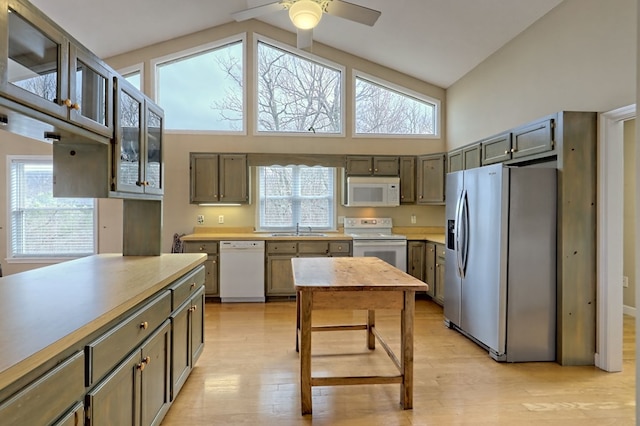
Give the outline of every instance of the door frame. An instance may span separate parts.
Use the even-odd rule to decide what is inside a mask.
[[[598,368],[611,372],[622,371],[623,317],[623,291],[622,287],[623,265],[623,220],[624,192],[620,190],[624,185],[623,162],[624,155],[623,142],[623,129],[625,121],[636,117],[636,104],[599,114],[598,173],[598,181],[597,274],[597,332],[595,364]],[[638,247],[638,235],[636,234],[636,244]]]

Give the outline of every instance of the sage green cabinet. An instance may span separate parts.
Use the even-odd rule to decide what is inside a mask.
[[[92,426],[109,425],[156,425],[160,423],[170,405],[170,377],[171,323],[167,319],[139,348],[135,350],[122,362],[100,383],[91,391],[87,395],[85,403],[88,418]]]
[[[480,167],[481,165],[481,153],[482,151],[481,144],[477,143],[472,145],[464,147],[462,150],[462,156],[463,166],[464,170]]]
[[[485,165],[503,162],[511,159],[511,133],[507,132],[481,141],[482,165]]]
[[[464,170],[462,151],[462,149],[455,149],[457,150],[450,151],[447,155],[447,170],[449,173]]]
[[[65,415],[60,419],[53,424],[53,426],[78,426],[84,424],[85,415],[84,410],[84,402],[79,402]]]
[[[350,241],[324,241],[315,240],[313,241],[266,241],[266,296],[295,296],[295,292],[292,273],[291,259],[295,257],[323,257],[352,256],[352,246]]]
[[[445,154],[432,154],[417,157],[417,162],[417,204],[444,204],[445,200]]]
[[[204,264],[205,266],[205,295],[208,297],[219,297],[219,266],[218,241],[189,241],[184,243],[184,252],[189,253],[207,253],[207,259]]]
[[[399,158],[400,172],[400,204],[411,204],[415,203],[416,197],[416,184],[416,159],[412,156],[403,157],[405,156]]]
[[[407,244],[407,273],[420,280],[425,282],[425,241],[408,241]]]
[[[445,283],[445,250],[444,245],[436,244],[435,251],[436,249],[435,264],[435,292],[433,300],[440,305],[444,305]]]
[[[76,41],[45,15],[27,1],[15,0],[1,0],[0,5],[0,21],[5,25],[0,25],[0,40],[7,40],[0,49],[0,95],[47,115],[83,128],[109,138],[113,137],[113,98],[112,79],[114,72],[103,62]]]
[[[208,203],[249,203],[249,175],[246,154],[223,154],[201,153],[190,153],[190,200],[191,204]]]
[[[437,285],[436,278],[436,244],[431,242],[427,242],[425,246],[425,271],[424,282],[427,283],[429,288],[426,293],[433,299],[435,297]]]
[[[346,176],[399,176],[399,157],[395,156],[346,156]]]

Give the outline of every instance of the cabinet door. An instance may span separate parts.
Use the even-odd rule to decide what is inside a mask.
[[[407,268],[407,272],[414,277],[420,280],[424,281],[424,276],[425,266],[424,262],[425,258],[425,243],[421,241],[409,241],[407,244],[408,256],[407,254],[408,263]]]
[[[71,104],[69,111],[71,120],[82,126],[95,132],[111,138],[113,137],[113,73],[106,68],[97,57],[78,46],[70,44],[70,68],[69,77],[70,81],[69,88]]]
[[[400,202],[403,204],[408,204],[415,203],[415,182],[416,178],[415,173],[415,157],[400,157],[399,161],[400,167]]]
[[[481,142],[481,147],[482,165],[486,165],[490,164],[503,162],[511,159],[511,132],[503,134],[485,140]]]
[[[192,367],[190,352],[190,345],[189,314],[191,306],[191,301],[189,300],[184,303],[170,316],[172,335],[171,344],[172,348],[171,353],[171,401],[175,398],[188,377]]]
[[[220,202],[246,203],[249,201],[248,192],[248,176],[247,157],[243,154],[220,154],[219,159],[219,198]]]
[[[85,405],[91,426],[131,425],[136,426],[140,423],[139,397],[140,393],[140,370],[141,366],[140,351],[136,350],[130,355],[109,375],[87,394]]]
[[[146,117],[145,136],[144,183],[144,193],[153,194],[159,195],[163,194],[164,185],[163,158],[164,113],[161,108],[147,100],[145,102]]]
[[[426,243],[425,252],[425,276],[424,281],[428,284],[429,288],[427,294],[433,298],[434,298],[435,294],[436,284],[436,245],[433,243]]]
[[[266,295],[292,296],[295,294],[291,261],[293,256],[267,256],[267,286]]]
[[[548,119],[522,127],[513,131],[512,154],[512,158],[519,158],[531,155],[550,151],[554,149],[553,138],[554,120]]]
[[[436,273],[435,282],[436,282],[435,289],[435,296],[434,300],[442,306],[444,302],[445,286],[445,253],[444,246],[437,244],[436,247],[436,268],[435,275]]]
[[[373,172],[373,158],[369,156],[348,156],[346,159],[346,176],[370,176]]]
[[[463,170],[463,163],[462,150],[458,150],[452,151],[447,154],[447,161],[448,165],[447,169],[449,173],[457,171]]]
[[[465,170],[475,168],[481,166],[481,144],[475,144],[468,147],[463,148],[462,152],[463,162],[463,167]]]
[[[193,367],[199,358],[204,348],[205,340],[204,316],[205,314],[205,299],[204,290],[200,289],[193,297],[191,301],[190,316],[190,327],[191,337],[190,341],[191,351],[191,363]]]
[[[444,153],[432,155],[422,156],[418,158],[418,177],[417,181],[418,197],[418,204],[440,204],[444,203],[445,193],[445,175],[444,171],[445,159]]]
[[[60,419],[51,426],[78,426],[84,424],[84,404],[81,402],[79,402],[65,415]]]
[[[117,78],[115,82],[116,88],[115,106],[116,110],[116,123],[114,155],[115,165],[115,186],[110,189],[117,191],[134,192],[143,193],[142,179],[143,143],[143,123],[144,97],[136,88],[123,78]]]
[[[399,157],[388,157],[373,157],[373,174],[377,176],[399,176]]]
[[[9,98],[40,111],[66,120],[69,114],[65,101],[69,99],[69,43],[64,33],[34,8],[25,3],[14,0],[1,3],[8,6],[9,12],[1,11],[6,16],[7,28],[0,28],[2,32],[7,31],[8,41],[2,33],[3,42],[8,42],[7,47],[0,47],[3,58],[0,61],[7,61],[4,67],[0,65],[0,91]],[[2,75],[6,72],[6,80]],[[2,51],[6,48],[7,52]]]
[[[219,296],[219,267],[218,263],[219,259],[218,255],[209,255],[205,263],[205,269],[206,273],[205,280],[205,292],[207,296]]]
[[[141,348],[141,392],[140,397],[141,425],[155,425],[159,424],[169,408],[170,400],[170,386],[171,382],[170,371],[171,336],[171,323],[167,320]]]
[[[190,153],[190,204],[201,203],[215,202],[219,201],[218,186],[218,154],[196,153]]]

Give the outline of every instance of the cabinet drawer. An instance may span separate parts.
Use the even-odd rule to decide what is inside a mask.
[[[335,253],[350,253],[351,249],[350,247],[350,243],[347,241],[341,241],[337,242],[330,242],[329,245],[329,249],[330,253],[334,254]]]
[[[38,425],[49,424],[68,410],[75,403],[81,399],[85,391],[84,380],[84,370],[85,358],[83,352],[79,352],[38,379],[0,406],[0,424],[5,425]]]
[[[296,254],[298,245],[296,242],[268,242],[266,250],[268,254],[276,254],[281,253],[292,254]]]
[[[218,253],[218,241],[212,241],[198,242],[193,241],[189,242],[184,242],[184,252],[189,253],[203,253],[214,254]]]
[[[205,281],[205,267],[202,265],[197,268],[178,280],[169,287],[172,295],[172,310],[174,310],[190,297],[192,293],[193,293],[203,285]]]
[[[302,242],[298,242],[298,253],[303,254],[311,254],[326,255],[329,250],[329,245],[327,241],[322,242],[314,241],[304,241]]]
[[[117,326],[95,341],[87,345],[85,349],[87,356],[87,386],[90,386],[106,374],[136,346],[154,332],[169,316],[171,312],[171,291],[166,291],[127,318]]]
[[[436,253],[437,257],[442,258],[443,262],[446,254],[445,246],[437,244],[439,245],[436,245]]]

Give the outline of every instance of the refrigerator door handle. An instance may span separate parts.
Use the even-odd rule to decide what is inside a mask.
[[[463,230],[462,241],[462,246],[460,252],[460,265],[461,277],[465,278],[467,265],[469,244],[469,216],[468,195],[465,189],[462,196],[461,209],[461,222]]]
[[[459,277],[463,277],[462,265],[461,250],[460,239],[461,227],[463,226],[462,221],[462,206],[464,194],[464,191],[460,193],[460,195],[456,207],[456,222],[455,229],[454,250],[456,254],[456,265]]]

